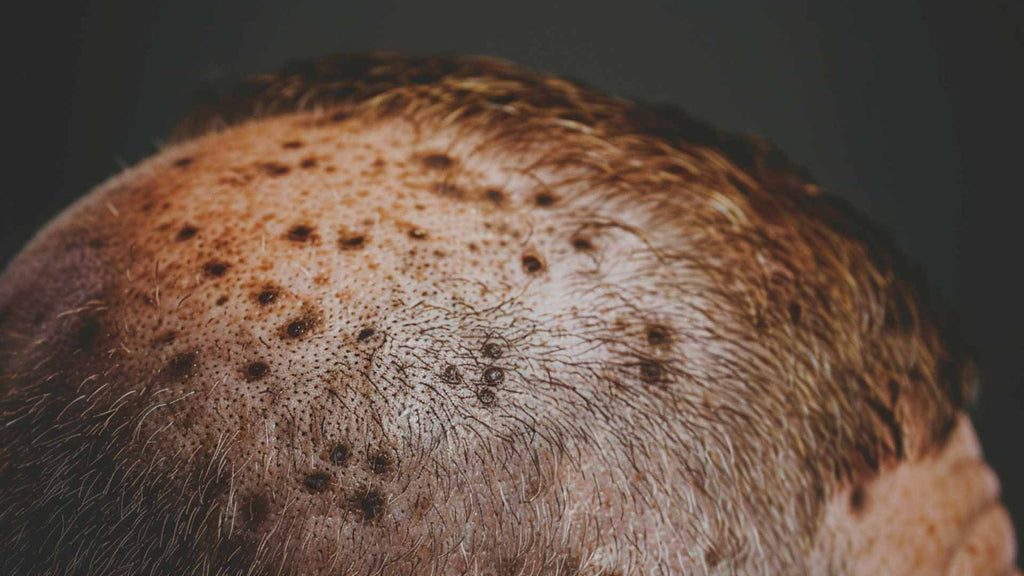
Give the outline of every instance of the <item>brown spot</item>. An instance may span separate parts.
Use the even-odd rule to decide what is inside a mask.
[[[343,250],[359,249],[365,246],[366,242],[366,236],[362,234],[347,234],[343,233],[340,237],[338,243],[339,247]]]
[[[270,511],[270,499],[263,493],[251,496],[248,500],[242,511],[244,521],[248,524],[257,525],[263,523],[269,515]]]
[[[173,161],[173,165],[177,167],[186,167],[193,162],[193,157],[183,157]]]
[[[212,260],[204,264],[204,272],[208,275],[214,277],[221,277],[226,273],[230,266],[230,265],[222,261],[216,260]]]
[[[534,196],[534,201],[537,206],[544,207],[549,207],[555,204],[556,198],[551,194],[547,192],[541,192]]]
[[[176,240],[180,242],[188,240],[195,236],[198,231],[198,228],[192,225],[184,225],[179,231],[176,236]]]
[[[259,168],[265,173],[271,176],[276,177],[287,174],[291,169],[287,166],[278,162],[265,162],[259,164]]]
[[[245,371],[246,379],[251,382],[261,379],[268,373],[269,367],[267,363],[262,361],[255,361],[247,364]]]
[[[326,473],[319,472],[308,475],[304,478],[303,483],[306,489],[313,493],[319,493],[326,490],[330,482],[330,476]]]
[[[257,294],[256,299],[259,304],[263,306],[268,305],[275,301],[278,296],[279,290],[273,287],[265,287],[262,291]]]
[[[367,462],[372,472],[376,474],[387,474],[392,470],[393,464],[393,459],[389,454],[383,451],[367,454]]]
[[[225,304],[228,300],[228,296],[224,295],[221,295],[215,302],[216,306],[221,306]]]
[[[177,333],[172,330],[168,330],[154,338],[153,343],[159,346],[164,346],[171,343],[176,339]]]
[[[302,224],[298,224],[289,229],[286,235],[287,239],[293,242],[302,243],[309,241],[313,236],[314,228],[308,225]]]
[[[653,346],[662,346],[668,342],[668,332],[663,326],[648,326],[646,337],[649,344]]]
[[[496,401],[496,396],[494,392],[489,388],[483,388],[477,391],[477,398],[480,403],[485,406],[492,406]]]
[[[315,318],[310,314],[305,314],[302,316],[294,319],[283,327],[283,335],[289,338],[296,339],[301,338],[305,336],[314,329],[316,322]]]
[[[572,247],[578,251],[591,251],[594,247],[591,241],[588,239],[580,237],[576,237],[572,239]]]
[[[708,568],[714,568],[721,562],[721,558],[718,552],[713,548],[709,548],[704,555],[704,559],[705,563]]]
[[[165,372],[171,379],[178,380],[182,380],[189,379],[194,373],[197,366],[197,352],[181,353],[172,358],[166,367]]]
[[[351,455],[351,450],[346,444],[337,444],[331,451],[329,455],[329,460],[332,464],[339,465],[344,465],[349,459]]]
[[[502,204],[505,200],[505,195],[502,191],[494,189],[487,189],[484,194],[487,199],[493,203],[497,205]]]
[[[361,342],[365,341],[371,338],[375,334],[375,330],[368,327],[361,330],[357,335],[357,339]]]
[[[855,516],[858,516],[862,514],[866,508],[867,502],[867,495],[863,485],[858,484],[853,487],[850,494],[849,501],[850,512]]]
[[[385,501],[381,493],[374,489],[368,489],[354,497],[352,501],[354,509],[360,514],[363,521],[368,522],[372,521],[377,518],[383,513],[385,505]]]
[[[652,360],[645,360],[639,363],[639,370],[641,379],[645,382],[653,384],[662,381],[664,370],[660,362]]]
[[[462,382],[462,378],[457,366],[449,364],[444,367],[441,374],[441,380],[450,385],[456,385]]]
[[[282,143],[282,147],[286,149],[296,149],[301,147],[305,144],[302,142],[297,140],[293,140]]]
[[[300,166],[305,169],[312,168],[316,166],[318,162],[316,158],[312,157],[309,157],[304,159],[300,162]]]
[[[496,359],[501,357],[503,352],[502,348],[496,343],[492,342],[488,342],[483,346],[482,351],[483,355],[489,358]]]
[[[449,156],[442,154],[431,154],[424,157],[422,161],[425,166],[430,169],[441,170],[450,168],[455,163]]]
[[[505,374],[503,368],[492,366],[486,369],[483,373],[483,384],[487,386],[496,386],[500,384],[504,381]]]
[[[540,259],[536,255],[528,254],[522,257],[522,268],[528,273],[532,274],[537,273],[543,270],[544,266]]]
[[[427,236],[427,232],[421,229],[417,228],[413,228],[408,232],[409,237],[416,240],[424,240]]]

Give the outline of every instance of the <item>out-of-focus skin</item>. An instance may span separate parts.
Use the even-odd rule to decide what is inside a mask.
[[[105,183],[49,224],[4,272],[0,285],[0,557],[7,574],[1016,574],[1013,529],[964,409],[972,394],[972,366],[941,313],[928,305],[917,274],[880,231],[757,138],[725,135],[676,111],[641,106],[487,58],[421,58],[375,54],[324,58],[252,80],[184,122],[177,142]]]

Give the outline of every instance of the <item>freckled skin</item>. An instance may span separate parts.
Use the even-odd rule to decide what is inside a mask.
[[[390,55],[326,58],[258,79],[233,102],[202,108],[184,125],[180,141],[107,182],[49,224],[3,273],[0,296],[0,562],[12,574],[535,574],[930,573],[953,565],[965,573],[1004,574],[1013,566],[1012,531],[962,410],[969,397],[969,363],[920,296],[911,270],[872,226],[817,188],[764,142],[719,133],[678,113],[648,109],[490,59],[421,59]],[[911,553],[942,545],[944,554]]]

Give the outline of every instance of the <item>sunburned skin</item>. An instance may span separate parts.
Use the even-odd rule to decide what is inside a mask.
[[[489,58],[423,58],[376,54],[325,58],[252,80],[223,102],[203,108],[184,124],[176,143],[103,184],[47,226],[7,268],[0,282],[0,559],[6,574],[480,574],[503,575],[758,574],[1014,574],[1014,532],[964,410],[972,395],[972,371],[952,333],[924,301],[914,269],[856,212],[824,193],[764,141],[722,134],[676,111],[647,108]]]

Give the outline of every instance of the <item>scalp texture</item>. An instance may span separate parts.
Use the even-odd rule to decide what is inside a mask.
[[[905,460],[917,460],[942,447],[970,393],[969,364],[922,295],[917,275],[882,234],[757,138],[725,135],[673,110],[638,105],[495,60],[368,54],[320,59],[251,80],[182,123],[176,143],[107,182],[51,223],[5,271],[0,288],[0,557],[13,574],[577,574],[802,572],[821,525],[826,500]]]

